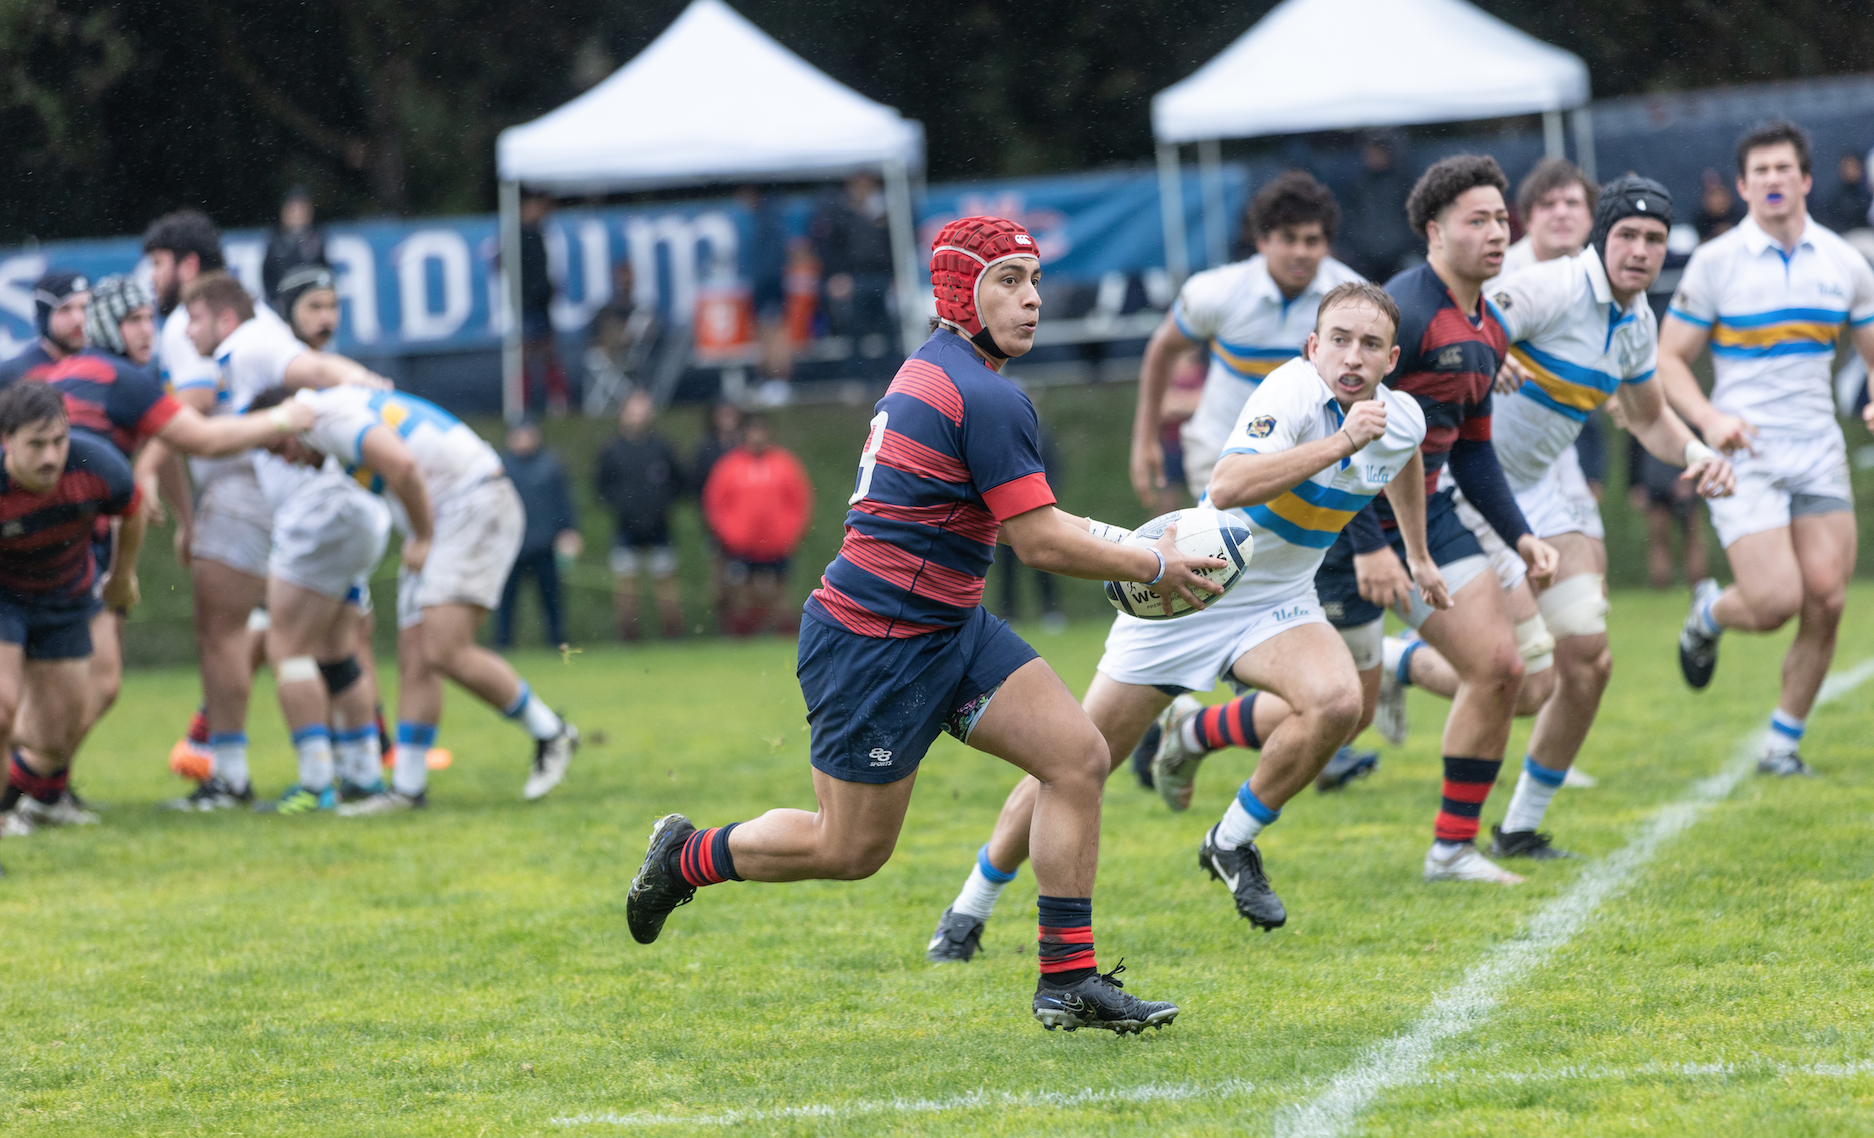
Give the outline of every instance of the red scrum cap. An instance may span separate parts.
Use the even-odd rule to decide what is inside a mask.
[[[961,328],[974,342],[988,340],[977,305],[977,290],[983,275],[995,264],[1017,257],[1040,257],[1033,239],[1026,229],[1011,220],[990,216],[976,216],[957,219],[944,227],[933,242],[930,270],[938,317]],[[996,349],[993,354],[1005,359],[1007,354]]]

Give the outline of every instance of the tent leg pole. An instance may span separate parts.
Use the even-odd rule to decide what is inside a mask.
[[[1215,268],[1228,262],[1227,219],[1224,215],[1224,198],[1220,140],[1211,139],[1197,143],[1202,191],[1203,227],[1205,235],[1207,268]]]
[[[1576,163],[1591,183],[1599,184],[1591,111],[1589,107],[1583,105],[1572,112],[1573,127],[1575,137]]]
[[[1189,275],[1189,264],[1181,173],[1179,166],[1178,144],[1174,143],[1160,143],[1157,148],[1160,198],[1165,247],[1165,266],[1174,296]]]
[[[502,365],[502,403],[504,420],[516,424],[524,417],[523,358],[521,316],[521,241],[519,211],[519,185],[512,181],[501,181],[498,189],[500,258],[506,314],[503,330]]]
[[[884,163],[883,171],[893,252],[894,276],[901,326],[902,350],[907,357],[925,340],[923,306],[918,303],[915,236],[908,171],[902,159]]]
[[[1553,159],[1561,159],[1566,158],[1562,111],[1545,111],[1543,115],[1545,157]]]

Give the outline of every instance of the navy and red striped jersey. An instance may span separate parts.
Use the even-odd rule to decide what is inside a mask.
[[[24,351],[0,363],[0,389],[26,378],[38,379],[58,362],[46,349],[42,338],[36,338]]]
[[[1020,388],[988,367],[964,339],[947,329],[939,329],[904,363],[875,410],[846,519],[844,544],[805,606],[808,615],[870,637],[905,638],[961,625],[979,604],[1001,521],[1056,501],[1043,470],[1036,409]]]
[[[92,552],[93,523],[100,515],[125,516],[139,508],[139,497],[129,463],[108,441],[82,431],[72,431],[67,463],[56,485],[46,495],[35,494],[17,485],[0,466],[0,595],[20,603],[53,608],[80,607],[91,603],[90,591],[98,571]]]
[[[167,392],[153,369],[141,367],[125,358],[89,348],[57,363],[36,378],[57,390],[63,398],[71,426],[106,437],[128,458],[144,440],[154,435],[180,411],[182,405]]]
[[[1385,287],[1401,309],[1400,358],[1384,382],[1395,391],[1415,397],[1424,412],[1428,432],[1422,445],[1428,495],[1432,494],[1454,443],[1461,438],[1488,442],[1491,437],[1491,387],[1509,347],[1506,333],[1494,310],[1481,297],[1476,315],[1464,314],[1428,263],[1395,275]]]

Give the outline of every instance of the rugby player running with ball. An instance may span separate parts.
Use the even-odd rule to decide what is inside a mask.
[[[1014,221],[971,216],[947,224],[934,241],[931,271],[939,320],[930,337],[902,366],[878,407],[864,447],[841,550],[805,607],[797,670],[808,709],[817,811],[776,809],[748,822],[699,830],[681,813],[660,818],[627,899],[628,927],[640,944],[655,941],[668,915],[704,886],[739,880],[863,879],[887,862],[903,824],[919,762],[940,730],[1022,769],[1039,781],[1029,842],[1040,892],[1040,970],[1032,1013],[1045,1026],[1134,1032],[1168,1023],[1179,1013],[1174,1003],[1138,1000],[1096,967],[1091,918],[1102,797],[1111,759],[1099,732],[1048,664],[979,602],[996,543],[1005,541],[1030,566],[1071,577],[1147,582],[1163,597],[1193,604],[1222,589],[1199,573],[1224,563],[1181,553],[1170,529],[1152,549],[1113,544],[1125,531],[1059,511],[1042,469],[1035,407],[1000,371],[1006,360],[1032,348],[1040,307],[1040,264],[1032,237]]]

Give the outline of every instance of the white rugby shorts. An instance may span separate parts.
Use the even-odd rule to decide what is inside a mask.
[[[1144,686],[1173,686],[1194,691],[1210,691],[1243,655],[1281,633],[1306,624],[1328,624],[1311,584],[1303,592],[1279,602],[1256,601],[1230,606],[1234,592],[1202,611],[1181,618],[1149,621],[1117,613],[1097,670],[1118,682]]]
[[[389,509],[379,497],[348,483],[333,486],[334,479],[320,478],[289,499],[275,515],[269,573],[283,581],[334,600],[345,600],[354,587],[362,588],[368,597],[368,577],[384,556],[391,522]]]
[[[496,477],[471,487],[435,506],[434,535],[425,565],[419,573],[400,570],[398,597],[398,628],[410,628],[422,623],[422,609],[448,604],[466,604],[490,610],[498,607],[501,593],[524,539],[525,511],[519,495],[508,478]]]
[[[1514,495],[1534,535],[1544,539],[1567,533],[1580,533],[1597,540],[1605,541],[1605,533],[1598,507],[1581,469],[1576,450],[1570,446],[1534,485]]]
[[[1732,497],[1708,499],[1707,504],[1722,546],[1728,547],[1742,537],[1787,526],[1792,517],[1853,509],[1853,496],[1844,441],[1839,425],[1833,421],[1812,434],[1761,433],[1754,441],[1755,455],[1742,450],[1730,456],[1737,480],[1736,492]]]
[[[198,491],[190,550],[191,558],[215,562],[257,578],[265,578],[269,574],[272,516],[251,463],[244,460],[222,468]]]

